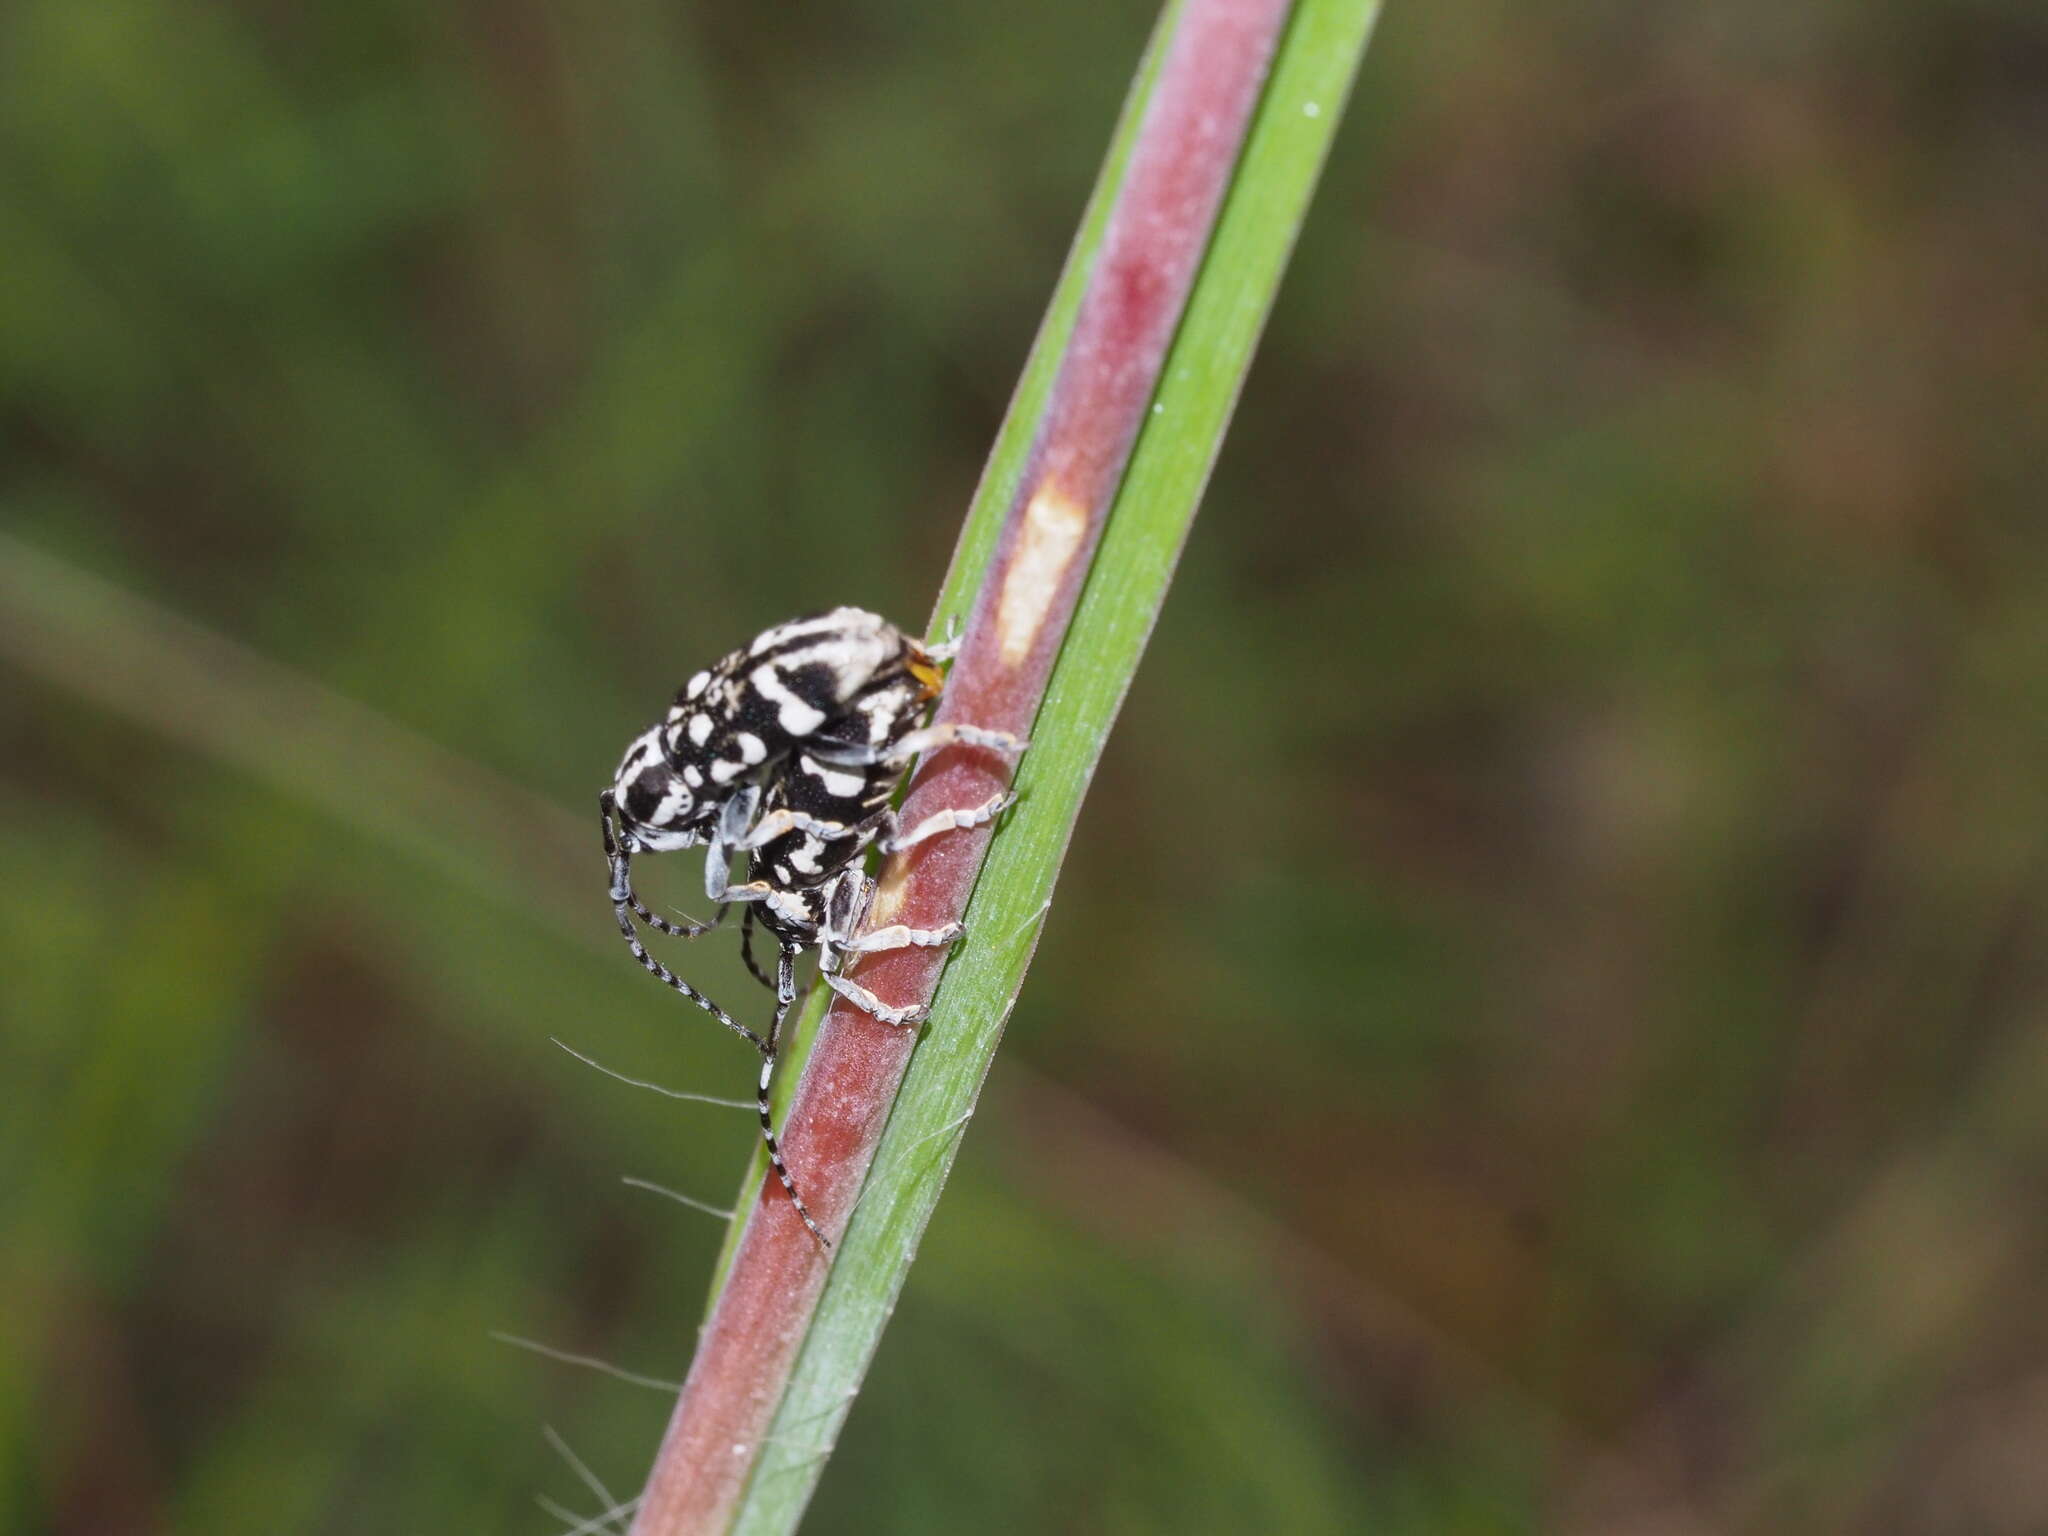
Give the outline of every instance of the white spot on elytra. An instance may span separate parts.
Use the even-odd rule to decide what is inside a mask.
[[[755,689],[770,702],[778,706],[778,720],[783,729],[794,736],[804,736],[817,729],[825,719],[823,712],[800,699],[788,689],[773,664],[763,664],[751,673],[750,680]]]
[[[861,793],[865,785],[865,779],[858,773],[838,770],[828,767],[805,754],[800,760],[802,770],[818,780],[825,793],[837,798],[850,798]]]
[[[708,740],[713,728],[713,723],[708,715],[700,713],[692,716],[686,729],[690,740],[693,744],[701,746]]]
[[[707,671],[700,671],[691,678],[686,686],[686,697],[693,699],[697,698],[709,683],[711,674]]]
[[[1040,487],[1026,509],[1020,536],[1005,577],[997,611],[997,629],[1004,662],[1014,666],[1030,653],[1060,588],[1064,574],[1078,552],[1089,526],[1085,507],[1057,486],[1049,483]]]
[[[764,742],[756,735],[750,732],[738,732],[733,739],[741,754],[744,761],[749,765],[757,764],[764,760],[766,754]]]

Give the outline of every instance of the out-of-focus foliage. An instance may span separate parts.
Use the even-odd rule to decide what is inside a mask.
[[[2048,991],[2048,287],[2048,27],[2030,4],[1439,7],[1391,5],[1153,653],[1111,747],[993,1088],[811,1520],[817,1531],[2036,1531],[2046,1526]],[[673,1378],[684,1369],[718,1227],[617,1177],[728,1199],[751,1137],[745,1114],[644,1095],[578,1067],[548,1037],[672,1085],[743,1096],[752,1063],[613,953],[591,802],[619,749],[693,665],[777,616],[841,599],[920,619],[1151,19],[1145,6],[728,8],[20,0],[0,16],[0,523],[0,904],[0,1528],[27,1533],[548,1531],[532,1495],[597,1506],[539,1435],[551,1423],[620,1497],[634,1489],[667,1408],[661,1395],[493,1344],[498,1329]],[[721,997],[749,996],[730,943],[704,942],[690,972]]]

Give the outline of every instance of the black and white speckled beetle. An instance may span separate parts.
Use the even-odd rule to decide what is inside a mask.
[[[951,648],[925,646],[867,610],[845,607],[773,627],[687,681],[665,718],[632,742],[600,804],[615,914],[633,956],[649,972],[755,1046],[763,1058],[757,1094],[761,1131],[773,1168],[809,1231],[828,1247],[784,1162],[770,1117],[769,1098],[783,1024],[795,997],[795,964],[805,949],[817,947],[827,985],[890,1025],[918,1023],[925,1010],[891,1008],[836,971],[846,954],[951,943],[962,935],[958,923],[927,931],[896,925],[856,937],[874,888],[863,867],[870,846],[894,852],[951,829],[981,825],[1003,810],[1008,798],[935,814],[905,832],[887,805],[906,766],[921,752],[956,741],[1013,754],[1026,744],[1008,734],[960,724],[928,725]],[[775,978],[753,973],[775,991],[775,1009],[765,1035],[750,1029],[647,953],[633,921],[686,940],[714,928],[732,902],[744,903],[743,948],[756,920],[780,946]],[[631,888],[630,859],[635,853],[679,850],[705,844],[705,893],[719,908],[711,923],[673,922],[650,911]],[[734,857],[746,859],[746,879],[732,881]]]

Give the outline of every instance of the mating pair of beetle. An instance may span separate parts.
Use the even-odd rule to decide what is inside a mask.
[[[757,1094],[761,1131],[774,1170],[811,1235],[828,1248],[783,1159],[770,1117],[769,1097],[782,1028],[795,995],[795,965],[805,949],[816,947],[826,984],[878,1019],[897,1026],[922,1021],[924,1008],[892,1008],[837,971],[846,954],[951,943],[961,936],[960,924],[921,930],[897,924],[864,934],[858,931],[875,889],[863,866],[870,846],[897,852],[946,831],[986,823],[1009,803],[1009,796],[933,815],[905,830],[887,803],[910,760],[932,748],[960,742],[1015,755],[1027,744],[1010,734],[957,723],[928,724],[953,646],[925,646],[865,609],[843,607],[773,627],[686,682],[666,716],[630,744],[612,786],[599,795],[612,899],[619,925],[636,960],[653,975],[755,1046],[763,1058]],[[742,952],[753,975],[775,991],[775,1009],[765,1035],[750,1029],[651,956],[634,923],[686,940],[717,926],[730,903],[743,903]],[[685,849],[705,844],[705,895],[720,908],[711,922],[673,922],[652,912],[632,890],[632,855]],[[779,954],[773,982],[756,967],[749,942],[756,920],[778,942]],[[732,880],[734,857],[746,859],[745,879]]]

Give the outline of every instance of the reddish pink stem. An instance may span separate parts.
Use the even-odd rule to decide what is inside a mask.
[[[1187,0],[1157,76],[1049,403],[944,693],[940,717],[1027,735],[1217,216],[1289,8],[1288,0]],[[633,1524],[633,1536],[679,1536],[727,1529],[825,1282],[826,1261],[776,1182],[767,1179],[702,1339]],[[837,999],[822,1022],[782,1140],[813,1213],[835,1234],[854,1204],[917,1039],[914,1029],[891,1027]],[[870,922],[939,927],[964,914],[991,833],[985,828],[944,833],[889,862]],[[978,806],[1006,788],[1010,765],[987,751],[951,747],[924,761],[902,810],[906,826],[946,807]],[[944,951],[909,949],[869,956],[852,974],[887,1004],[929,1003],[944,963]]]

